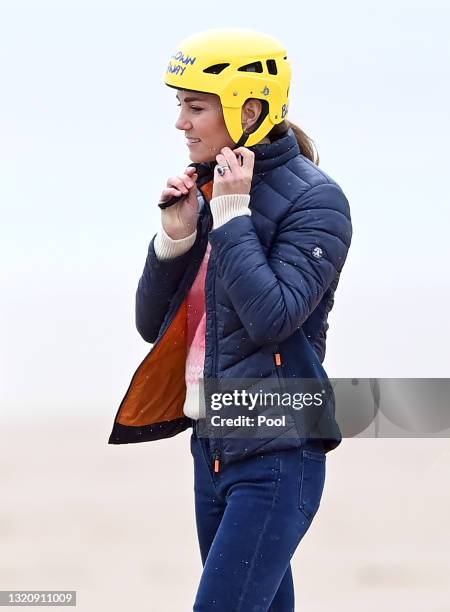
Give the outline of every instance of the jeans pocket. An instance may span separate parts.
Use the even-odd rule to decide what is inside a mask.
[[[326,456],[324,452],[319,452],[307,450],[302,450],[302,462],[299,495],[299,508],[303,513],[307,519],[312,520],[319,507],[324,487],[326,467]]]

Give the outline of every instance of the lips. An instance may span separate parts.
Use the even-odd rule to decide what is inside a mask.
[[[187,137],[186,139],[188,143],[192,143],[192,144],[200,142],[200,139]]]

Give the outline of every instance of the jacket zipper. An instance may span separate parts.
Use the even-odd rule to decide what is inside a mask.
[[[277,352],[274,353],[274,359],[276,368],[276,372],[279,380],[280,386],[280,387],[284,392],[285,388],[283,370],[283,363],[281,354],[277,348]]]
[[[206,280],[212,276],[212,296],[211,300],[213,308],[215,305],[215,293],[216,273],[216,269],[214,257],[213,253],[208,263],[207,275],[205,281],[205,291],[206,289]],[[214,318],[212,327],[214,328],[215,337],[213,342],[212,353],[212,363],[210,373],[213,379],[216,375],[216,362],[217,340],[217,323],[215,311],[214,312]],[[221,450],[217,446],[220,446],[220,439],[216,439],[216,444],[218,445],[214,448],[213,455],[213,473],[220,473],[221,463]],[[200,189],[208,209],[211,215],[211,222],[212,220],[212,215],[210,207],[210,203],[204,192]],[[207,230],[210,231],[212,226],[212,222]],[[213,275],[211,274],[211,270],[213,270]],[[205,302],[205,307],[208,305]],[[209,277],[208,276],[208,270],[209,272]],[[210,312],[212,312],[211,308]]]
[[[217,323],[216,312],[214,309],[214,324],[215,336],[213,344],[212,361],[212,365],[211,369],[212,377],[215,377],[217,380],[216,363],[217,339]],[[221,453],[220,448],[216,447],[213,454],[214,458],[214,473],[219,473],[220,469],[221,461]],[[212,301],[214,307],[215,305],[215,292],[216,276],[216,272],[215,259],[213,262],[214,268],[214,272],[212,290]],[[220,437],[216,441],[217,446],[221,446]]]

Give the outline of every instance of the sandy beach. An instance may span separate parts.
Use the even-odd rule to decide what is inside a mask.
[[[84,611],[188,612],[192,607],[201,570],[194,520],[192,459],[189,448],[190,430],[168,440],[121,446],[107,445],[112,419],[81,419],[29,425],[2,424],[0,537],[1,541],[0,582],[2,590],[62,589],[77,590],[77,609]],[[449,478],[450,468],[450,441],[445,439],[347,439],[327,456],[327,479],[319,513],[292,559],[297,601],[296,609],[303,612],[333,611],[338,612],[450,612],[450,529],[447,522],[450,514]]]

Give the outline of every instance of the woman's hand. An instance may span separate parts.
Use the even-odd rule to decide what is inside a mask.
[[[194,232],[197,226],[198,204],[196,182],[198,176],[194,167],[190,166],[180,175],[169,178],[167,182],[167,187],[163,190],[160,198],[160,202],[168,201],[172,196],[187,195],[183,199],[168,208],[161,210],[161,220],[163,228],[170,238],[176,240],[184,238],[188,236]]]
[[[216,157],[217,165],[214,172],[214,180],[212,198],[223,195],[242,194],[250,194],[253,175],[254,160],[255,156],[253,152],[247,148],[242,147],[232,150],[228,147],[224,147]],[[229,166],[222,177],[218,171],[218,166]]]

